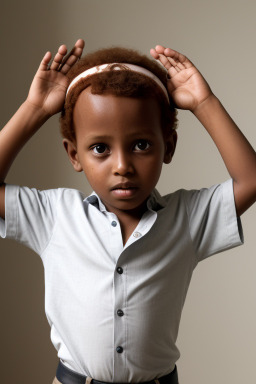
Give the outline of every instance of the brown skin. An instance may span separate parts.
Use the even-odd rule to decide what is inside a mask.
[[[236,209],[238,217],[244,213],[256,200],[256,154],[254,150],[210,88],[206,81],[198,70],[188,58],[180,53],[164,46],[158,45],[150,50],[151,55],[165,67],[170,77],[167,84],[167,90],[177,108],[191,111],[208,132],[216,145],[233,180]],[[64,103],[66,91],[69,82],[67,75],[69,71],[82,54],[84,41],[79,39],[63,67],[67,50],[65,46],[60,46],[50,65],[51,56],[50,52],[46,53],[33,80],[27,100],[22,105],[12,118],[0,132],[0,217],[5,218],[5,188],[4,181],[12,164],[18,153],[25,144],[50,116],[60,111]],[[120,213],[119,217],[122,223],[131,223],[133,217],[133,225],[122,224],[125,240],[145,208],[145,204],[135,195],[138,206],[126,208],[131,202],[125,201],[117,203],[122,205],[115,207]],[[151,104],[150,108],[145,108],[141,116],[150,122]],[[122,179],[136,178],[137,167],[134,173],[128,170],[126,176],[118,177]],[[170,139],[167,143],[167,150],[166,155],[171,154],[172,143]],[[175,146],[176,136],[173,136],[173,149]],[[110,210],[111,206],[106,198],[106,205]],[[164,152],[162,161],[169,162],[165,157]],[[77,161],[77,170],[79,170],[79,161]],[[122,124],[127,124],[123,118]],[[140,197],[142,191],[138,188]],[[61,71],[58,70],[61,63]],[[83,165],[83,160],[79,158]],[[116,145],[114,153],[116,154]],[[126,112],[126,116],[130,114]]]
[[[219,151],[230,175],[233,180],[233,185],[237,216],[242,215],[256,200],[256,153],[250,144],[217,98],[212,92],[207,82],[191,61],[184,55],[172,49],[157,45],[155,48],[150,50],[151,55],[160,62],[168,71],[170,78],[167,85],[167,89],[177,108],[190,110],[201,123],[210,135]]]
[[[5,219],[5,186],[4,181],[13,162],[19,152],[27,142],[41,127],[51,116],[61,111],[64,103],[69,80],[67,74],[81,56],[84,48],[84,41],[80,38],[75,44],[71,52],[67,55],[67,49],[65,45],[61,45],[50,64],[52,56],[51,52],[47,52],[44,56],[35,75],[27,98],[17,111],[0,132],[0,217]]]
[[[146,201],[159,180],[163,163],[170,163],[175,149],[177,135],[175,131],[168,139],[164,138],[161,122],[160,108],[156,100],[139,98],[119,97],[112,95],[92,95],[89,87],[80,94],[74,110],[74,124],[76,136],[76,144],[66,139],[62,140],[74,169],[78,172],[84,172],[92,188],[100,197],[107,209],[117,215],[121,226],[124,245],[135,228],[146,209]],[[112,189],[122,182],[122,188]]]

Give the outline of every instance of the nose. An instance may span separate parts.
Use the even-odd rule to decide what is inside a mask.
[[[124,176],[125,175],[134,173],[134,167],[131,156],[130,154],[122,150],[119,150],[113,157],[113,174],[118,175]]]

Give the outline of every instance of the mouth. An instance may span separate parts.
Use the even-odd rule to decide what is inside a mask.
[[[120,183],[111,188],[111,192],[117,197],[133,197],[137,191],[138,189],[138,188],[135,184],[131,183]]]
[[[136,185],[134,183],[126,182],[125,183],[121,183],[117,184],[113,187],[112,186],[111,190],[124,189],[122,190],[133,189],[137,189]]]

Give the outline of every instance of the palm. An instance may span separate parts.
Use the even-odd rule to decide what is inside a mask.
[[[209,96],[210,92],[209,86],[195,67],[190,67],[192,68],[185,69],[179,72],[170,79],[168,81],[168,90],[178,108],[184,109],[188,109],[192,110]]]
[[[31,86],[29,94],[29,100],[34,104],[39,107],[43,108],[48,114],[52,115],[60,111],[64,102],[66,90],[68,84],[68,80],[65,75],[64,75],[59,72],[47,71],[48,72],[37,73]]]
[[[66,46],[61,46],[55,56],[50,68],[48,67],[51,57],[50,51],[45,55],[32,82],[27,100],[36,107],[41,108],[49,115],[53,115],[61,110],[65,100],[65,97],[69,81],[66,75],[70,69],[78,59],[81,56],[84,44],[83,40],[78,40],[69,55],[64,58],[67,52]]]
[[[175,51],[168,48],[166,49],[161,46],[157,46],[156,49],[151,49],[151,55],[162,63],[167,70],[170,77],[168,80],[167,87],[168,91],[174,102],[177,108],[193,110],[212,94],[209,86],[201,74],[193,64],[183,55]]]

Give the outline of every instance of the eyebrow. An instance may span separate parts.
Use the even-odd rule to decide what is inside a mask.
[[[116,136],[114,135],[109,135],[105,134],[107,135],[90,135],[88,136],[88,140],[99,141],[110,139],[111,139]],[[128,136],[131,138],[139,138],[145,136],[155,136],[154,132],[146,132],[142,131],[142,132],[137,131]]]
[[[108,135],[90,135],[89,137],[88,135],[88,140],[99,141],[109,139],[110,139],[114,136]]]

